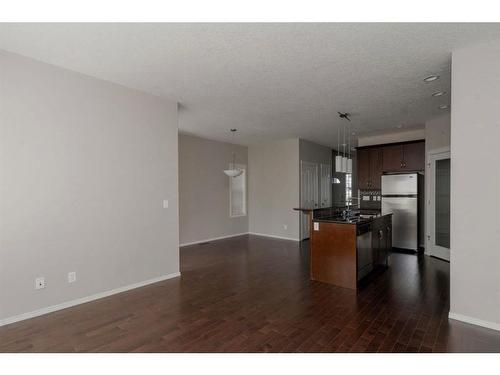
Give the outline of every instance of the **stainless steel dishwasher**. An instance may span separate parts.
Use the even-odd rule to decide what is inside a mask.
[[[359,280],[365,276],[372,271],[373,267],[373,260],[372,237],[372,229],[371,224],[362,224],[357,226],[357,267],[358,273],[357,280]]]

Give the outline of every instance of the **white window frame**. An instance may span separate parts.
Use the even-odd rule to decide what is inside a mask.
[[[239,217],[243,217],[247,216],[247,179],[246,172],[247,166],[243,164],[236,164],[235,167],[243,171],[242,175],[235,177],[229,177],[229,217],[234,218]],[[232,203],[233,203],[232,199],[233,183],[234,179],[244,177],[243,190],[243,213],[239,214],[233,214]]]
[[[345,175],[345,202],[348,203],[346,202],[352,203],[352,174],[350,173],[346,174]]]

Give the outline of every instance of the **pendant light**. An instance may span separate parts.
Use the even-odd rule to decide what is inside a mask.
[[[342,156],[340,156],[340,126],[338,129],[338,134],[337,141],[338,139],[337,155],[335,158],[335,171],[339,173],[342,172]]]
[[[352,173],[352,166],[351,147],[351,132],[349,128],[348,145],[348,157],[347,162],[346,173]]]
[[[343,130],[343,145],[342,143],[343,148],[342,165],[342,172],[345,173],[347,172],[347,159],[349,159],[345,156],[346,154],[345,149],[346,145],[345,132],[346,127],[344,125]]]
[[[224,172],[227,176],[232,177],[236,177],[242,174],[244,170],[237,169],[236,166],[235,159],[234,140],[235,134],[237,130],[238,129],[230,129],[230,130],[232,134],[232,142],[233,140],[232,147],[232,163],[230,163],[229,169],[224,170]]]

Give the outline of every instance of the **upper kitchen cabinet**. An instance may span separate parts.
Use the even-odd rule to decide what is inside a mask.
[[[412,142],[384,145],[369,146],[357,149],[357,174],[358,188],[366,190],[369,189],[381,189],[381,175],[385,172],[400,172],[423,171],[425,168],[425,141]]]
[[[383,172],[382,159],[382,154],[381,149],[377,148],[370,149],[370,165],[371,185],[370,189],[381,189],[381,177]]]
[[[403,169],[410,171],[416,171],[425,170],[425,142],[417,142],[415,143],[408,143],[404,145],[403,150]]]
[[[421,141],[417,142],[405,143],[401,144],[382,146],[382,164],[384,172],[401,172],[425,170],[425,142]]]
[[[359,149],[357,152],[357,173],[358,189],[369,189],[370,177],[370,154],[369,149]]]
[[[403,145],[391,145],[389,146],[384,146],[382,149],[382,159],[383,171],[387,172],[396,171],[400,171],[403,167]]]
[[[358,189],[380,189],[382,170],[382,159],[381,150],[377,148],[368,148],[366,149],[359,149],[357,153],[357,169]]]

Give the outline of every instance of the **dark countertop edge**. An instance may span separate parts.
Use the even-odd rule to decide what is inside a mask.
[[[295,211],[311,212],[315,210],[316,209],[300,208],[293,208],[294,212]]]
[[[292,209],[295,211],[300,211],[309,212],[322,210],[331,209],[336,209],[340,210],[345,207],[347,207],[348,206],[341,207],[343,206],[329,206],[331,207],[311,208],[304,208],[296,207]],[[382,209],[370,208],[355,208],[357,209],[353,209],[353,211],[368,211],[372,212],[376,211],[380,212],[381,210]]]
[[[358,221],[352,222],[348,222],[340,220],[328,219],[313,219],[313,222],[319,222],[335,224],[355,225],[362,224],[367,224],[379,219],[383,218],[387,216],[393,215],[392,213],[388,213],[388,214],[381,215],[370,219],[363,219]]]

